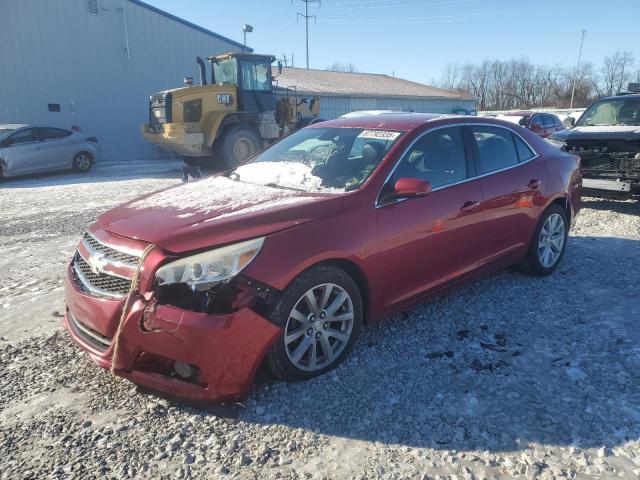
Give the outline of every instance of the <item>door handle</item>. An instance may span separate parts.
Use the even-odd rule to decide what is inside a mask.
[[[542,181],[538,179],[534,179],[530,180],[528,184],[527,183],[528,188],[532,189],[536,189],[541,185]]]
[[[472,213],[480,204],[480,202],[476,201],[468,201],[464,203],[460,209],[461,212],[468,214],[468,213]]]

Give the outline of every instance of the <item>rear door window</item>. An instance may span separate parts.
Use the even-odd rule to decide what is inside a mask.
[[[557,122],[556,121],[553,116],[549,115],[544,115],[543,118],[543,122],[545,127],[551,127],[555,126]]]
[[[40,140],[43,141],[61,139],[69,136],[73,133],[65,129],[50,128],[40,128],[39,130]]]
[[[491,126],[470,126],[471,130],[477,146],[480,174],[485,174],[517,165],[519,162],[518,150],[514,141],[514,137],[510,130],[504,128]]]
[[[535,115],[532,119],[530,123],[531,127],[535,127],[533,126],[542,128],[544,125],[541,115]]]
[[[518,135],[512,134],[514,139],[517,150],[519,162],[522,163],[527,161],[533,158],[536,154]]]

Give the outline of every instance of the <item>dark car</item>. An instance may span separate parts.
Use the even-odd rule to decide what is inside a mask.
[[[579,157],[560,151],[521,126],[491,119],[396,113],[342,118],[303,128],[279,140],[233,171],[143,196],[103,214],[84,235],[67,270],[65,285],[67,311],[63,322],[72,337],[97,364],[136,383],[177,395],[202,400],[233,401],[247,395],[257,369],[263,362],[281,379],[306,379],[333,369],[347,356],[364,324],[371,324],[434,295],[495,270],[517,264],[530,275],[548,275],[556,269],[565,251],[567,234],[580,208],[580,182]]]
[[[640,94],[628,94],[602,98],[592,103],[574,124],[572,128],[552,134],[548,140],[557,147],[565,151],[577,154],[582,158],[583,179],[584,188],[597,192],[607,191],[625,195],[640,194]]]
[[[526,111],[519,111],[498,115],[496,118],[511,122],[516,123],[530,130],[539,136],[545,138],[558,131],[563,130],[566,128],[560,119],[556,115],[549,113]]]

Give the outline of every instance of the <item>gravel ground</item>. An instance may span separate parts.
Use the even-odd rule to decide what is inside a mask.
[[[62,307],[61,274],[81,232],[100,211],[140,193],[176,182],[175,165],[147,165],[133,174],[130,167],[103,167],[87,178],[67,175],[9,182],[1,186],[0,247],[6,253],[0,261],[6,280],[0,288],[0,451],[0,478],[286,478],[438,478],[442,479],[523,478],[640,478],[640,309],[636,303],[640,281],[640,202],[587,198],[560,268],[553,276],[537,280],[508,270],[457,290],[380,324],[366,328],[350,359],[333,373],[302,383],[275,382],[261,373],[249,400],[242,405],[204,409],[179,404],[139,390],[93,365],[58,326]]]

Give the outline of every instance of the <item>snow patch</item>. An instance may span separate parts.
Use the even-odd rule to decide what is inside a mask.
[[[627,132],[631,132],[635,133],[640,134],[640,127],[636,125],[636,126],[621,125],[617,126],[604,126],[582,126],[576,127],[572,129],[574,131],[588,133],[604,133]]]
[[[313,166],[302,163],[282,161],[283,162],[259,162],[246,164],[241,166],[233,172],[239,176],[241,181],[257,185],[278,185],[284,187],[299,189],[310,192],[335,192],[342,193],[345,189],[326,188],[322,186],[323,179],[312,174],[312,170]]]
[[[216,221],[220,219],[257,212],[269,209],[275,209],[285,207],[290,205],[310,202],[316,200],[316,197],[295,196],[297,197],[283,198],[272,200],[235,211],[228,212],[210,219],[204,220],[204,222]]]
[[[126,208],[138,210],[153,208],[162,209],[172,209],[186,211],[185,213],[179,214],[179,218],[187,218],[198,213],[205,214],[215,211],[223,210],[223,214],[253,206],[285,198],[296,197],[300,195],[298,192],[239,182],[223,177],[211,177],[178,186],[129,203]]]

